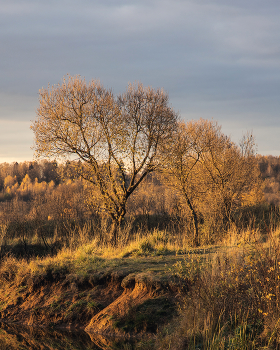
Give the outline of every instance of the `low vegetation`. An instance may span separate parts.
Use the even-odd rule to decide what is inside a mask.
[[[265,243],[256,242],[248,244],[248,240],[226,250],[217,252],[211,259],[195,254],[184,261],[174,265],[174,273],[182,278],[186,278],[191,284],[190,289],[183,299],[183,303],[180,307],[179,316],[159,334],[155,349],[275,349],[279,348],[279,282],[280,276],[279,231],[275,231]]]
[[[166,292],[163,288],[138,304],[127,305],[125,313],[114,312],[111,316],[112,327],[116,332],[156,334],[148,341],[138,341],[134,344],[126,343],[126,349],[245,349],[276,349],[279,345],[280,311],[279,307],[280,253],[280,229],[273,230],[268,234],[264,234],[257,230],[238,231],[229,231],[222,241],[214,245],[197,248],[192,248],[188,243],[178,244],[172,235],[166,231],[138,232],[130,242],[115,248],[102,244],[91,238],[86,242],[78,242],[80,236],[77,232],[75,247],[64,247],[57,253],[43,257],[22,258],[9,255],[2,259],[0,274],[2,294],[1,311],[2,318],[6,315],[5,310],[22,304],[21,298],[28,294],[34,294],[45,285],[54,284],[54,286],[61,281],[70,288],[50,300],[45,320],[49,325],[64,324],[68,321],[77,324],[90,319],[94,315],[104,309],[109,302],[102,303],[93,292],[99,281],[107,276],[130,276],[141,275],[142,280],[154,285],[159,282],[162,287],[165,282],[175,286],[174,292]],[[116,297],[122,294],[120,290]],[[56,316],[63,315],[63,319]]]

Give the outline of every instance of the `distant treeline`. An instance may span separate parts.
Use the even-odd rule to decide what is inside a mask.
[[[0,201],[4,201],[12,199],[16,194],[20,197],[20,190],[16,191],[22,184],[31,183],[29,184],[42,183],[41,189],[47,184],[51,183],[51,187],[56,187],[60,184],[65,183],[70,180],[77,180],[74,162],[68,161],[62,164],[55,162],[57,161],[42,160],[41,161],[5,163],[0,163]],[[264,156],[258,155],[257,158],[261,176],[264,182],[264,192],[265,198],[268,203],[279,204],[280,200],[280,157],[270,155],[268,156]],[[150,175],[150,180],[162,185],[159,176],[154,175]],[[22,196],[26,200],[33,199],[30,193],[30,196]],[[27,190],[24,194],[28,194]]]
[[[0,223],[7,223],[11,226],[11,222],[42,222],[55,223],[63,221],[76,220],[80,221],[95,220],[106,217],[106,213],[100,209],[102,199],[92,185],[77,176],[76,170],[76,162],[68,161],[62,164],[55,161],[43,160],[39,161],[14,163],[0,163]],[[185,205],[179,193],[174,188],[167,185],[162,174],[156,172],[148,175],[141,185],[129,199],[127,207],[127,217],[132,218],[141,225],[145,225],[149,228],[153,227],[160,227],[175,226],[187,234],[193,231],[192,217],[189,208]],[[280,202],[280,157],[270,156],[257,156],[262,182],[262,188],[264,195],[264,203],[278,206]],[[198,211],[199,226],[203,236],[201,240],[208,242],[215,239],[215,235],[220,235],[223,221],[219,221],[217,215],[209,214],[205,206]],[[252,215],[255,209],[249,209],[249,215],[246,209],[238,209],[232,217],[236,224],[244,226],[250,222],[255,222]],[[261,224],[266,225],[260,218]]]
[[[13,163],[4,163],[0,164],[0,220],[5,218],[9,221],[17,216],[27,219],[38,218],[45,220],[70,219],[84,219],[93,218],[97,215],[104,215],[104,212],[100,211],[100,198],[93,186],[79,177],[76,171],[76,162],[72,161],[68,161],[62,164],[55,161],[42,160],[40,161]],[[149,174],[143,183],[143,186],[136,191],[128,206],[128,214],[135,215],[163,214],[172,211],[170,204],[175,197],[171,194],[169,189],[162,182],[159,174]]]
[[[62,166],[63,165],[58,165],[56,161],[43,160],[38,162],[37,161],[29,162],[25,161],[20,163],[16,162],[12,163],[0,163],[0,190],[3,191],[5,187],[9,186],[11,182],[21,184],[26,175],[30,178],[31,182],[34,182],[36,178],[39,183],[44,181],[48,183],[53,181],[56,186],[61,182],[61,174],[61,169],[67,168],[67,164]]]

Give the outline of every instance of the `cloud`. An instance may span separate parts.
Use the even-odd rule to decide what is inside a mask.
[[[32,119],[37,105],[38,90],[43,86],[59,82],[66,73],[83,75],[86,79],[99,78],[106,87],[112,88],[116,93],[121,92],[126,88],[128,82],[141,81],[145,85],[156,87],[164,87],[169,93],[174,108],[180,110],[185,119],[194,116],[217,116],[225,125],[233,119],[248,124],[274,122],[279,118],[278,113],[280,106],[278,95],[280,88],[280,2],[276,0],[234,0],[95,0],[51,0],[47,1],[29,0],[2,0],[0,10],[0,73],[0,119],[19,120],[26,121]],[[2,95],[10,96],[3,100]]]

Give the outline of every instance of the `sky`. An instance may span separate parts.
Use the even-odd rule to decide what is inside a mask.
[[[39,88],[59,83],[66,74],[79,75],[87,80],[99,79],[104,86],[111,89],[117,94],[125,91],[128,83],[139,82],[154,88],[162,88],[169,93],[170,103],[185,121],[202,118],[212,119],[220,124],[224,133],[231,137],[234,142],[238,142],[247,130],[255,135],[258,154],[280,156],[280,0],[81,0],[1,0],[0,14],[0,162],[28,161],[33,159],[33,134],[30,127],[39,105]]]

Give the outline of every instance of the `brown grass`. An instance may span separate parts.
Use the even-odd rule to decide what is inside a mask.
[[[146,271],[151,274],[168,275],[181,281],[182,286],[178,306],[179,316],[159,330],[154,349],[172,349],[177,350],[194,349],[278,349],[280,342],[278,334],[280,330],[280,229],[275,229],[266,237],[258,230],[231,231],[219,245],[202,247],[194,249],[186,241],[181,243],[166,231],[155,230],[147,233],[139,231],[129,243],[124,241],[114,248],[101,243],[99,239],[91,239],[86,227],[77,228],[75,234],[82,237],[71,245],[63,248],[55,255],[40,258],[18,259],[10,255],[2,260],[0,268],[0,281],[3,288],[19,288],[31,280],[35,283],[38,278],[43,278],[51,271],[52,275],[63,276],[71,275],[81,278],[98,271],[121,271],[125,269],[134,272]]]
[[[280,251],[279,230],[275,230],[264,243],[257,241],[252,243],[245,241],[241,244],[225,251],[220,251],[210,258],[203,258],[199,255],[194,255],[183,263],[181,262],[174,266],[174,273],[192,282],[189,292],[183,297],[184,301],[180,309],[180,316],[166,329],[158,336],[156,349],[210,349],[276,349],[280,348],[279,332],[280,328]]]

